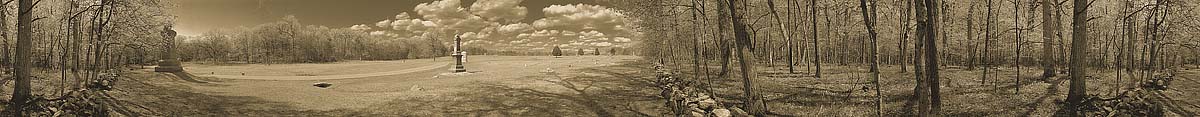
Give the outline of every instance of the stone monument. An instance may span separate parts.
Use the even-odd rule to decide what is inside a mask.
[[[166,25],[168,26],[164,26],[162,34],[164,42],[165,48],[166,49],[163,54],[162,57],[154,71],[159,72],[182,72],[183,70],[176,54],[176,41],[175,43],[176,32],[173,30],[171,25]]]
[[[466,72],[466,71],[463,65],[464,54],[461,48],[461,37],[460,37],[456,35],[455,37],[454,48],[454,52],[453,50],[452,55],[454,58],[454,67],[451,71],[457,73],[460,72]]]

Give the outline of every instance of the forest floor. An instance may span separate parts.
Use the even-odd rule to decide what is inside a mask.
[[[1067,74],[1060,74],[1056,77],[1041,79],[1041,68],[1022,67],[1020,73],[1011,67],[1002,67],[989,70],[987,82],[982,79],[982,68],[974,70],[967,70],[960,67],[942,67],[940,71],[941,83],[942,113],[948,116],[1053,116],[1061,107],[1061,102],[1065,99],[1069,85]],[[763,74],[766,78],[754,81],[760,86],[772,112],[782,115],[809,116],[813,115],[832,116],[873,116],[875,112],[875,92],[866,66],[824,66],[821,79],[816,79],[805,73],[793,74],[787,73],[787,67],[761,68],[766,70]],[[1163,104],[1168,116],[1193,116],[1200,111],[1200,99],[1191,97],[1200,97],[1200,69],[1193,68],[1186,70],[1182,69],[1168,90],[1156,91],[1152,94],[1164,97]],[[901,73],[899,67],[885,66],[881,68],[884,115],[909,115],[914,102],[909,101],[915,86],[912,69],[905,73]],[[1092,77],[1087,79],[1088,94],[1108,98],[1118,96],[1116,73],[1112,70],[1096,70],[1090,72]],[[725,92],[722,97],[738,97],[740,90],[740,82],[733,81],[727,83],[725,89],[718,88],[718,93]],[[1129,74],[1122,73],[1124,78],[1120,86],[1127,87],[1133,84]],[[1016,80],[1019,73],[1020,78],[1019,86]],[[807,71],[801,67],[797,71]]]
[[[204,76],[202,71],[206,70],[217,75],[247,71],[247,75],[279,77],[301,74],[319,74],[331,76],[399,71],[435,64],[450,63],[447,58],[398,61],[357,61],[323,64],[229,65],[205,65],[187,64],[190,71],[209,83],[197,83],[181,80],[170,74],[156,73],[148,69],[127,71],[114,90],[106,92],[123,105],[120,109],[147,115],[172,116],[222,116],[227,115],[250,116],[493,116],[498,115],[521,116],[669,116],[664,105],[665,100],[658,96],[661,90],[656,87],[652,65],[633,56],[571,56],[560,58],[533,56],[522,57],[502,56],[475,56],[466,65],[469,73],[446,73],[449,66],[391,75],[339,79],[291,80],[234,79]],[[1022,66],[1020,85],[1016,83],[1017,70],[1007,67],[992,69],[986,82],[981,81],[981,69],[967,70],[957,67],[942,67],[942,91],[943,113],[952,116],[1051,116],[1060,108],[1058,103],[1065,98],[1068,85],[1065,74],[1045,80],[1040,79],[1040,69]],[[804,67],[797,67],[798,74],[786,73],[786,67],[759,67],[761,78],[754,80],[770,107],[771,115],[782,116],[871,116],[875,113],[874,92],[866,66],[823,66],[823,76],[818,79],[807,73]],[[1200,96],[1200,68],[1181,70],[1169,89],[1153,94],[1165,97],[1161,101],[1170,116],[1189,116],[1200,111]],[[890,115],[905,115],[912,104],[908,101],[914,86],[912,69],[905,73],[900,72],[899,67],[882,66],[884,113]],[[1115,71],[1099,69],[1088,81],[1089,93],[1103,97],[1115,96]],[[716,93],[723,105],[738,105],[741,94],[741,80],[734,78],[714,79]],[[53,73],[40,73],[39,79],[34,80],[34,84],[55,84]],[[36,94],[52,94],[55,85],[34,86]],[[329,82],[333,87],[319,88],[311,85],[317,82]],[[297,66],[311,66],[307,69],[326,69],[322,70],[285,69]],[[1122,81],[1130,81],[1127,73]]]

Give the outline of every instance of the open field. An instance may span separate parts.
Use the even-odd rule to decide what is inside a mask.
[[[545,77],[549,74],[559,74],[564,77],[578,77],[605,74],[599,73],[589,73],[584,69],[595,69],[604,66],[614,66],[629,62],[637,57],[629,56],[573,56],[561,58],[546,57],[476,56],[466,65],[470,73],[460,74],[445,73],[449,67],[392,75],[341,79],[305,80],[262,80],[230,79],[200,75],[202,80],[211,81],[211,83],[188,83],[173,81],[136,81],[158,86],[174,86],[170,93],[190,93],[213,97],[202,101],[194,101],[176,100],[184,105],[209,105],[226,101],[243,101],[252,100],[256,103],[229,109],[246,108],[258,108],[246,110],[228,110],[220,109],[212,110],[198,109],[202,111],[235,112],[262,110],[287,110],[307,113],[292,113],[299,114],[325,115],[387,113],[398,108],[384,108],[380,106],[445,106],[452,105],[452,101],[431,105],[413,105],[404,101],[418,99],[461,99],[476,98],[462,94],[477,94],[498,95],[511,90],[500,90],[495,87],[520,88],[528,88],[540,91],[563,93],[574,91],[555,83],[564,79]],[[434,110],[423,110],[424,111],[403,112],[402,115],[432,115],[453,114],[457,112]],[[401,69],[409,67],[397,66],[375,66],[371,64],[349,63],[381,69]],[[448,64],[447,59],[425,60],[407,60],[411,62]],[[218,70],[233,71],[259,69],[263,67],[225,67]],[[151,79],[170,77],[159,74],[136,71],[146,76],[139,76]],[[334,84],[331,88],[318,88],[310,85],[317,82],[326,82]],[[301,74],[333,74],[314,70]],[[490,93],[467,93],[479,91],[497,91]],[[195,109],[165,109],[176,111],[186,111]],[[410,110],[422,110],[418,107],[404,107]],[[333,64],[329,67],[339,67],[344,65]],[[518,115],[525,112],[509,113]],[[288,76],[273,76],[282,78]],[[473,106],[482,108],[487,106]],[[320,69],[325,67],[312,67]],[[199,113],[191,114],[208,115]],[[529,111],[535,113],[540,111]],[[160,91],[146,90],[153,92]],[[486,87],[492,88],[480,89]],[[240,115],[244,114],[230,113]]]
[[[160,115],[193,116],[197,115],[328,116],[472,116],[477,115],[544,116],[664,116],[668,114],[656,86],[649,65],[631,56],[574,56],[561,58],[541,57],[476,56],[474,61],[467,64],[470,74],[446,74],[448,67],[394,75],[359,78],[314,80],[257,80],[205,77],[199,78],[212,83],[192,83],[170,78],[174,76],[133,70],[126,84],[116,86],[123,90],[112,94],[119,99],[142,106]],[[1061,107],[1058,103],[1066,96],[1066,80],[1061,76],[1044,81],[1037,79],[1037,69],[1023,69],[1021,84],[1016,85],[1014,69],[1002,67],[994,71],[987,82],[980,83],[979,70],[944,69],[943,100],[946,115],[955,116],[1050,116]],[[865,68],[853,66],[824,67],[825,76],[817,80],[804,74],[788,74],[779,68],[762,67],[761,78],[755,80],[771,108],[772,116],[868,116],[874,113],[874,92],[861,90],[862,86],[870,86]],[[1188,98],[1199,96],[1200,86],[1200,71],[1194,69],[1181,72],[1170,89],[1161,91],[1165,108],[1171,116],[1190,116],[1197,112],[1200,99]],[[908,100],[914,83],[911,72],[899,73],[898,67],[883,67],[884,110],[891,115],[904,115],[911,104]],[[1114,96],[1115,74],[1110,71],[1097,71],[1089,81],[1089,93],[1102,96]],[[715,79],[717,92],[723,105],[738,105],[741,88],[737,79]],[[324,89],[311,86],[314,82],[328,82],[335,85]]]

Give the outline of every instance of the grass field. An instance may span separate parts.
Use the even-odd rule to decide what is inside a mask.
[[[471,73],[459,74],[447,73],[449,67],[393,75],[356,78],[312,80],[264,80],[205,77],[201,79],[212,83],[191,83],[172,78],[168,75],[144,71],[132,71],[113,94],[121,100],[141,107],[129,107],[133,111],[169,116],[228,115],[265,116],[567,116],[668,116],[663,99],[657,95],[661,92],[655,85],[651,65],[633,56],[573,56],[561,58],[545,57],[475,56],[466,66]],[[1020,85],[1015,82],[1015,69],[1003,67],[994,70],[986,83],[980,81],[980,70],[965,70],[957,68],[943,68],[942,92],[944,113],[950,116],[1052,116],[1059,108],[1057,102],[1065,99],[1067,84],[1065,74],[1046,80],[1038,78],[1040,71],[1034,68],[1022,69]],[[777,116],[872,116],[874,112],[874,90],[861,90],[865,86],[870,86],[865,66],[826,66],[820,79],[813,78],[802,69],[800,74],[785,73],[781,67],[761,67],[760,78],[755,81],[770,107],[770,111]],[[424,64],[448,64],[448,61],[423,59],[402,61],[363,61],[322,64],[207,66],[188,66],[195,73],[202,70],[221,71],[263,71],[263,76],[286,77],[292,74],[319,74],[336,75],[363,74],[410,68]],[[1194,69],[1182,71],[1170,89],[1160,91],[1170,116],[1188,116],[1198,112],[1200,99],[1195,99],[1200,88],[1200,71]],[[899,67],[885,66],[882,73],[885,114],[903,116],[911,105],[908,100],[913,88],[912,72],[899,73]],[[725,106],[738,105],[741,94],[740,80],[733,78],[713,79],[719,99]],[[1098,70],[1089,80],[1089,93],[1101,96],[1114,96],[1115,75],[1112,71]],[[283,69],[289,66],[302,66],[320,70],[295,70],[275,71],[262,69]],[[318,88],[310,85],[316,82],[328,82],[334,84],[331,88]],[[357,72],[343,72],[332,68],[344,69]],[[371,70],[349,70],[358,68],[371,68]]]

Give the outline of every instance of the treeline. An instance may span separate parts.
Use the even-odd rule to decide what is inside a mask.
[[[215,29],[193,37],[178,37],[179,56],[182,61],[221,63],[313,63],[332,62],[344,60],[384,60],[415,59],[448,56],[453,49],[451,45],[454,37],[436,36],[441,34],[424,35],[413,37],[394,37],[378,35],[372,35],[367,32],[346,28],[332,28],[323,26],[305,25],[292,16],[287,16],[278,21],[246,27]],[[544,56],[550,55],[550,52],[536,51],[501,50],[490,49],[487,45],[469,45],[464,45],[462,49],[470,55]],[[587,54],[594,54],[599,48],[587,49]],[[612,52],[617,52],[617,48],[610,48]],[[579,52],[585,51],[580,48]]]
[[[331,28],[323,26],[304,25],[293,16],[286,16],[279,21],[257,25],[252,27],[243,27],[228,29],[219,29],[207,32],[201,35],[185,39],[179,43],[181,60],[186,61],[265,63],[310,63],[333,62],[341,60],[386,60],[409,59],[438,57],[449,55],[451,48],[443,44],[440,38],[454,38],[452,37],[438,37],[428,36],[413,38],[395,38],[384,36],[371,35],[366,32],[343,28]]]

